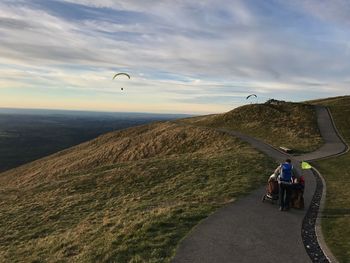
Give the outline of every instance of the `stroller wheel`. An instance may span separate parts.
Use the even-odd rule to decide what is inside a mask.
[[[263,195],[262,200],[262,202],[264,202],[266,197],[267,196]]]

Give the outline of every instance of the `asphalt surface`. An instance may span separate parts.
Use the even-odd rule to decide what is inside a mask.
[[[316,189],[316,181],[310,170],[299,171],[305,175],[305,191],[304,195],[305,209],[301,210],[292,209],[287,212],[279,212],[277,204],[273,204],[267,201],[263,203],[261,199],[265,192],[265,187],[260,188],[249,195],[220,209],[198,224],[180,244],[172,263],[185,262],[197,263],[216,262],[220,263],[233,262],[247,263],[258,262],[282,262],[286,263],[307,262],[311,261],[304,247],[301,232],[302,223],[306,212],[311,202],[312,197]],[[303,156],[291,157],[293,163],[296,167],[300,160],[308,160],[322,158],[342,152],[346,147],[338,136],[326,108],[317,107],[318,124],[325,144],[315,152]],[[247,142],[260,151],[275,159],[278,164],[286,159],[287,155],[268,145],[258,140],[243,134],[236,132],[222,130]]]
[[[300,160],[312,160],[321,159],[329,156],[338,154],[346,150],[346,146],[343,142],[339,137],[334,127],[334,124],[331,117],[328,112],[327,108],[320,106],[316,106],[317,119],[320,132],[324,140],[324,144],[317,151],[296,157]]]

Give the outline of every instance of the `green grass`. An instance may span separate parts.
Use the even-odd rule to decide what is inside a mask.
[[[165,123],[145,126],[108,134],[92,141],[5,173],[0,176],[0,262],[167,262],[171,259],[180,240],[200,221],[212,213],[218,208],[248,193],[266,181],[266,177],[274,167],[274,162],[237,139],[217,132]]]
[[[336,257],[340,262],[350,262],[350,176],[349,168],[350,160],[350,152],[342,156],[321,161],[315,162],[315,166],[320,170],[326,181],[327,189],[327,195],[324,216],[322,219],[322,228],[326,242]],[[350,96],[343,97],[335,98],[313,102],[319,104],[324,105],[329,107],[337,127],[345,140],[350,144]]]
[[[190,124],[201,126],[213,127],[218,128],[218,127],[235,130],[256,137],[277,147],[282,146],[292,149],[297,154],[313,151],[319,147],[322,143],[322,139],[319,133],[315,111],[312,106],[306,104],[296,103],[291,103],[287,102],[280,105],[264,104],[255,104],[242,106],[224,114],[220,114],[197,117],[184,119],[180,121]]]

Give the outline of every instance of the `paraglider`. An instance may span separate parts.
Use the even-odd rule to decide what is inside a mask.
[[[126,73],[118,73],[114,75],[112,79],[114,80],[117,76],[124,75],[128,77],[130,80],[130,75]]]
[[[112,80],[114,80],[117,76],[121,76],[122,75],[127,76],[130,80],[130,75],[126,73],[120,72],[122,73],[117,73],[113,76]],[[121,88],[122,92],[124,89],[125,88]]]
[[[252,95],[248,95],[246,98],[246,99],[250,99],[248,98],[255,96],[253,97],[257,98],[257,95],[255,94],[250,94]]]
[[[255,94],[251,94],[247,96],[246,99],[247,100],[250,98],[255,98],[257,102],[258,98],[257,100],[257,95]],[[251,102],[252,104],[252,101]]]

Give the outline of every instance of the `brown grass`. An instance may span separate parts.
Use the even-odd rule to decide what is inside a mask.
[[[164,157],[170,155],[185,153],[189,154],[195,152],[205,153],[207,151],[214,151],[224,147],[222,140],[215,140],[215,132],[208,130],[187,127],[185,129],[173,123],[157,123],[106,134],[95,139],[39,160],[2,174],[3,178],[12,178],[9,182],[16,186],[27,185],[32,180],[38,181],[38,179],[49,180],[56,175],[70,173],[123,162],[130,162],[160,156]]]
[[[280,105],[262,104],[255,104],[242,106],[224,114],[211,115],[180,120],[183,122],[199,126],[218,127],[236,130],[263,140],[277,147],[284,146],[294,150],[295,153],[299,153],[311,151],[316,149],[321,145],[322,141],[317,124],[316,116],[313,107],[309,105],[297,103],[285,103]]]
[[[234,138],[212,130],[182,126],[172,123],[157,123],[106,134],[94,140],[9,171],[0,175],[0,262],[167,262],[172,257],[179,241],[201,220],[221,206],[249,192],[263,182],[273,167],[273,162],[247,145]]]

